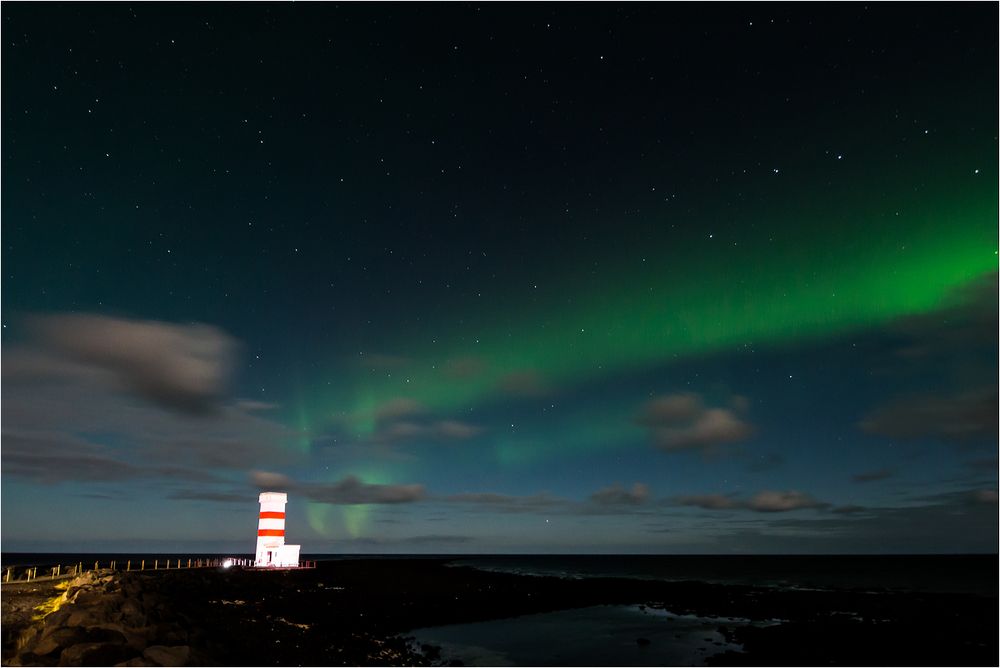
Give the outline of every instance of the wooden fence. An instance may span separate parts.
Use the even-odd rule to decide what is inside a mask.
[[[178,557],[174,558],[132,559],[86,562],[79,561],[74,564],[65,564],[31,566],[27,565],[11,566],[4,569],[1,583],[27,582],[68,578],[87,572],[93,572],[105,570],[124,572],[233,567],[253,568],[253,558],[203,558]],[[316,568],[316,561],[305,561],[300,564],[299,568]]]

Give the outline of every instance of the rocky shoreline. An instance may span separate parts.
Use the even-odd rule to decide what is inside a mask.
[[[10,648],[5,637],[4,665],[25,666],[84,666],[91,665],[170,666],[197,665],[205,661],[189,644],[192,636],[179,619],[172,619],[169,611],[145,583],[125,574],[96,571],[44,587],[49,596],[31,610],[33,619],[25,619],[29,610],[21,609],[17,618],[9,621],[19,630]]]
[[[27,606],[7,606],[12,590],[4,587],[4,665],[86,665],[436,665],[436,648],[415,646],[406,632],[419,627],[482,621],[594,605],[636,604],[719,620],[718,631],[743,648],[708,659],[717,665],[996,665],[997,652],[997,597],[993,596],[883,592],[793,591],[687,582],[675,583],[605,578],[577,580],[486,572],[448,565],[445,559],[326,561],[315,570],[268,573],[233,569],[204,569],[120,573],[90,573],[68,581],[62,592],[52,589],[43,610],[55,610],[37,622],[24,621]],[[746,619],[748,623],[730,624],[722,617]]]

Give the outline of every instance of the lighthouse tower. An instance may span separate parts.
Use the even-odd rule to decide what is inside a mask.
[[[284,541],[285,511],[287,500],[287,493],[265,492],[259,495],[260,508],[258,526],[255,563],[256,567],[298,567],[300,545],[286,545]]]

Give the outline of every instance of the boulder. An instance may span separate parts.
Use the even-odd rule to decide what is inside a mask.
[[[124,645],[117,643],[89,642],[70,646],[63,650],[59,659],[58,666],[109,666],[131,658],[133,652]]]
[[[92,608],[74,607],[68,616],[65,620],[65,626],[92,626],[100,623],[104,621],[104,617],[100,614],[101,610]]]
[[[41,656],[29,651],[18,654],[10,659],[6,664],[12,666],[55,666],[55,660],[51,657]]]
[[[81,627],[62,627],[54,630],[50,633],[46,634],[29,648],[32,653],[39,655],[43,655],[54,654],[58,657],[60,651],[72,645],[88,641],[87,631]]]
[[[122,623],[131,627],[141,627],[147,625],[146,617],[143,613],[138,601],[132,598],[126,598],[122,603],[120,612]]]
[[[72,606],[64,606],[44,618],[44,625],[42,631],[43,636],[47,635],[56,630],[63,627],[73,611]]]
[[[191,655],[191,648],[185,645],[175,646],[154,645],[147,647],[143,653],[143,658],[149,661],[155,666],[182,666],[186,665]]]

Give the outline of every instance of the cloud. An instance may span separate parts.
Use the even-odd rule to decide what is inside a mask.
[[[470,380],[479,377],[487,370],[488,366],[486,360],[480,357],[472,356],[462,356],[448,359],[443,366],[442,373],[449,378],[459,380]]]
[[[785,491],[781,492],[771,491],[762,491],[755,495],[746,503],[746,507],[757,512],[784,512],[794,510],[812,508],[822,508],[828,506],[828,504],[818,501],[809,495],[798,491]]]
[[[357,476],[349,475],[334,483],[298,483],[288,476],[280,473],[261,471],[255,471],[250,474],[250,480],[253,485],[262,490],[284,491],[303,496],[315,502],[338,505],[390,504],[407,503],[422,500],[425,496],[424,485],[414,484],[397,485],[385,484],[366,484]]]
[[[683,506],[692,506],[710,510],[724,510],[735,509],[743,507],[741,503],[729,496],[718,494],[710,494],[706,495],[683,495],[675,498],[676,503]]]
[[[998,435],[998,395],[996,387],[986,387],[960,393],[956,395],[927,395],[897,400],[876,410],[860,423],[861,428],[867,432],[899,439],[938,439],[956,443],[987,442],[996,443]]]
[[[893,472],[888,469],[879,469],[876,470],[859,473],[852,476],[852,481],[859,483],[863,483],[877,481],[886,479],[892,476]]]
[[[433,419],[429,414],[428,408],[420,402],[409,398],[394,398],[376,407],[371,414],[375,421],[375,430],[366,438],[369,442],[381,445],[391,445],[421,441],[440,442],[465,440],[475,437],[483,430],[475,425],[452,419]],[[359,414],[353,418],[355,421],[366,417]]]
[[[377,422],[389,422],[426,413],[427,409],[422,403],[413,399],[405,398],[394,398],[376,407],[374,411],[374,417]]]
[[[350,475],[335,483],[331,484],[310,483],[298,486],[297,490],[311,500],[321,503],[344,505],[373,504],[392,504],[407,503],[422,500],[425,495],[425,489],[423,485],[416,484],[396,485],[370,484],[365,483],[355,476]]]
[[[761,513],[768,513],[785,512],[803,509],[816,509],[828,507],[826,503],[818,501],[809,495],[798,491],[772,491],[766,490],[760,492],[748,499],[743,500],[737,499],[730,495],[713,494],[680,496],[675,498],[675,504],[686,506],[693,506],[708,510],[748,510]]]
[[[549,390],[540,373],[534,370],[524,370],[506,374],[499,379],[498,386],[500,390],[512,395],[526,397],[538,397],[547,395]]]
[[[925,382],[925,378],[942,378],[951,381],[909,396],[899,396],[872,410],[859,424],[863,431],[901,440],[931,439],[962,445],[995,445],[998,439],[998,393],[996,375],[996,359],[998,344],[998,274],[994,272],[955,291],[944,306],[931,312],[898,319],[889,328],[889,332],[900,339],[896,362],[888,371],[916,382]]]
[[[642,483],[636,482],[629,491],[617,484],[603,488],[595,492],[590,496],[590,500],[595,503],[602,505],[641,505],[645,503],[649,500],[650,494],[648,486]]]
[[[998,340],[998,273],[994,272],[959,287],[950,294],[942,307],[930,312],[899,318],[890,326],[890,330],[904,339],[904,343],[897,351],[897,355],[910,364],[918,361],[929,362],[942,358],[952,362],[961,358],[966,354],[976,354],[983,349],[996,351]]]
[[[745,440],[753,433],[752,426],[738,417],[733,410],[725,408],[706,408],[700,396],[692,393],[683,393],[656,398],[644,403],[635,421],[648,429],[653,443],[657,448],[669,452],[692,450],[712,451],[719,446]]]
[[[678,426],[694,422],[704,409],[701,398],[693,393],[681,393],[657,398],[649,401],[644,404],[637,419],[638,424],[654,428]]]
[[[249,476],[252,485],[262,490],[282,490],[291,488],[295,486],[294,481],[289,477],[283,474],[264,471],[252,471]]]
[[[935,552],[996,554],[998,523],[995,497],[978,498],[980,491],[996,491],[972,489],[941,494],[926,498],[918,504],[911,502],[901,506],[875,507],[846,506],[833,508],[829,514],[813,516],[784,516],[768,520],[762,530],[744,531],[729,531],[717,538],[717,548],[747,552],[803,552],[820,553],[851,552],[867,554],[876,553],[928,553]]]
[[[990,503],[994,504],[998,503],[998,491],[994,489],[986,489],[982,490],[977,490],[974,494],[975,500],[981,503]]]
[[[431,428],[432,433],[442,440],[462,440],[474,437],[482,431],[482,428],[455,420],[444,420],[435,423]]]
[[[182,325],[80,314],[38,316],[31,319],[30,324],[43,347],[76,363],[109,372],[125,387],[151,401],[168,409],[191,414],[205,414],[214,410],[223,394],[236,347],[236,341],[217,328],[202,324]]]
[[[405,421],[393,422],[378,426],[376,430],[369,438],[371,442],[383,445],[388,445],[408,443],[420,441],[431,442],[441,442],[467,440],[474,437],[483,431],[480,427],[470,424],[455,420],[440,420],[427,422]]]
[[[115,457],[108,448],[73,436],[56,433],[35,432],[31,433],[19,433],[5,429],[3,437],[3,474],[49,484],[59,482],[70,477],[75,480],[92,482],[119,481],[143,476],[139,467]]]
[[[286,426],[253,413],[260,407],[247,407],[244,402],[228,403],[222,395],[230,356],[237,346],[231,338],[212,327],[134,321],[91,315],[41,316],[31,319],[32,340],[3,352],[2,452],[3,477],[18,477],[48,483],[69,481],[114,482],[137,479],[200,482],[220,482],[219,469],[245,470],[259,466],[290,462],[295,452],[282,447],[297,434]],[[77,329],[81,334],[79,341],[72,338]]]
[[[118,482],[131,480],[160,478],[193,482],[219,482],[221,478],[203,470],[178,465],[161,465],[116,451],[109,447],[69,434],[41,431],[18,431],[4,428],[2,461],[4,475],[26,479],[45,484],[54,484],[70,480],[82,482]]]

